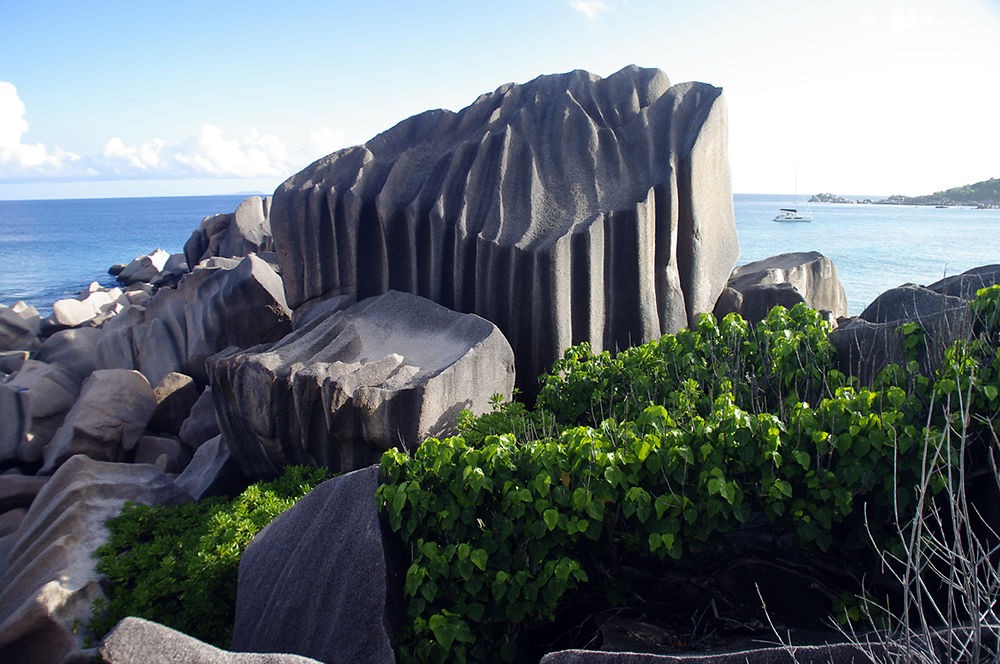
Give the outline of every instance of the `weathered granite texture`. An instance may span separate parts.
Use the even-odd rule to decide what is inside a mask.
[[[20,301],[9,307],[0,304],[0,351],[15,350],[32,350],[38,347],[41,318],[35,308]]]
[[[227,263],[227,267],[196,269],[182,280],[177,289],[160,289],[143,309],[131,307],[117,317],[100,344],[98,350],[101,365],[110,368],[134,368],[141,371],[155,386],[171,371],[186,374],[202,385],[208,383],[204,362],[209,356],[231,345],[242,347],[276,341],[291,331],[291,315],[286,305],[281,279],[267,263],[253,254],[240,260]]]
[[[345,294],[360,299],[393,289],[415,293],[460,312],[473,312],[497,324],[515,349],[519,387],[532,394],[537,388],[535,378],[572,343],[587,341],[595,351],[631,346],[680,329],[713,307],[738,257],[727,152],[726,112],[721,89],[701,83],[672,84],[661,71],[630,66],[605,79],[582,71],[540,77],[522,85],[504,85],[457,113],[438,109],[413,116],[360,146],[337,151],[290,178],[275,192],[270,219],[289,304],[293,309],[314,298]]]
[[[219,425],[234,457],[247,477],[255,479],[275,477],[286,464],[305,464],[346,471],[374,464],[386,449],[401,445],[412,449],[428,436],[440,436],[450,432],[460,411],[467,408],[478,414],[491,410],[490,397],[498,393],[509,399],[514,384],[513,355],[509,345],[495,325],[473,314],[459,314],[413,294],[392,291],[310,321],[274,345],[260,345],[244,351],[231,348],[208,360]]]
[[[221,650],[161,624],[135,617],[129,617],[122,620],[106,637],[99,650],[105,664],[320,664],[315,660],[297,655],[268,653],[238,653]]]
[[[238,651],[295,653],[333,664],[394,664],[393,633],[399,622],[397,599],[389,594],[392,584],[401,584],[399,565],[383,537],[375,495],[379,480],[379,466],[373,466],[322,483],[257,534],[240,559],[236,614],[231,648]]]
[[[716,304],[715,313],[718,318],[734,311],[750,322],[756,322],[765,318],[772,307],[779,304],[789,308],[801,302],[814,309],[829,311],[833,317],[847,316],[848,310],[846,295],[833,262],[818,252],[796,252],[778,255],[735,268],[728,281],[726,289]]]
[[[78,381],[68,372],[60,366],[29,359],[23,362],[19,370],[0,384],[0,463],[7,461],[31,464],[41,461],[43,452],[76,400],[80,387]]]
[[[107,539],[106,520],[118,514],[126,500],[141,504],[178,502],[188,499],[166,476],[152,466],[108,463],[77,456],[67,461],[39,492],[15,533],[6,568],[0,577],[0,660],[6,663],[55,664],[64,661],[86,661],[82,652],[86,630],[77,628],[89,619],[92,600],[101,594],[94,552]]]
[[[204,259],[212,257],[241,257],[253,253],[258,254],[275,250],[268,219],[272,197],[251,196],[242,201],[234,213],[207,215],[185,244],[184,254],[187,265],[192,269]]]

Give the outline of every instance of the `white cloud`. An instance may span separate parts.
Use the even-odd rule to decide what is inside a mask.
[[[313,131],[309,132],[304,149],[305,154],[310,160],[319,159],[341,148],[351,146],[347,139],[347,132],[344,130],[334,130],[325,126]]]
[[[200,178],[235,178],[286,177],[305,164],[345,145],[346,132],[323,127],[310,133],[299,154],[290,155],[286,142],[280,137],[252,129],[242,138],[228,135],[219,125],[206,123],[194,134],[178,141],[155,138],[129,145],[118,135],[106,140],[98,153],[83,157],[57,147],[49,149],[44,143],[23,143],[23,137],[28,129],[25,106],[12,83],[0,81],[0,181],[23,182],[34,180],[44,181]]]
[[[573,9],[583,14],[590,20],[596,20],[600,15],[610,10],[607,3],[602,0],[571,0],[569,3]]]
[[[910,8],[896,7],[890,18],[890,27],[892,31],[897,33],[908,32],[932,24],[932,19],[928,16],[919,14]]]
[[[56,147],[51,151],[42,143],[27,144],[21,141],[28,128],[25,105],[20,98],[14,85],[8,82],[0,81],[0,177],[13,173],[25,171],[39,175],[49,175],[66,170],[78,170],[80,160],[79,156]]]

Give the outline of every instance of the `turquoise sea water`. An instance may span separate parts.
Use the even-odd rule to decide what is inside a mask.
[[[791,251],[818,251],[833,259],[846,290],[851,313],[856,315],[883,290],[908,282],[926,284],[982,264],[1000,263],[1000,210],[896,206],[813,204],[811,223],[779,223],[772,221],[779,208],[791,204],[789,195],[735,195],[734,203],[741,248],[740,264]],[[10,305],[21,298],[47,314],[52,302],[84,289],[92,281],[113,285],[106,268],[157,248],[177,253],[205,215],[234,211],[244,195],[224,196],[19,201],[0,201],[0,303]]]

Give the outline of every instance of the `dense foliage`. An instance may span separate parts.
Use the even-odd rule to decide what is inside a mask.
[[[973,305],[978,317],[975,340],[952,347],[934,376],[919,376],[916,362],[888,368],[871,386],[860,386],[836,370],[827,325],[817,313],[800,305],[789,311],[779,307],[753,329],[735,314],[718,321],[706,314],[695,328],[616,354],[591,354],[586,345],[570,348],[543,381],[535,410],[518,403],[498,404],[496,412],[477,418],[465,413],[460,422],[461,436],[425,442],[411,457],[392,449],[382,459],[386,483],[378,490],[382,507],[413,553],[405,584],[410,620],[399,635],[402,662],[514,660],[518,633],[553,617],[568,593],[587,584],[604,583],[610,604],[616,603],[615,573],[629,556],[680,558],[715,547],[750,517],[763,515],[775,530],[794,534],[801,546],[850,551],[866,546],[870,534],[886,548],[899,544],[891,522],[866,522],[865,514],[907,513],[925,455],[938,453],[955,464],[959,456],[943,430],[954,425],[949,409],[934,404],[972,403],[977,427],[992,432],[992,419],[1000,406],[995,317],[1000,287],[983,290]],[[904,328],[909,353],[919,352],[922,330],[915,324]]]
[[[222,497],[175,505],[127,505],[119,516],[109,521],[110,539],[98,551],[98,570],[107,576],[106,597],[96,601],[88,630],[103,635],[125,616],[137,616],[161,623],[219,647],[228,647],[232,633],[235,610],[238,565],[240,557],[257,532],[330,475],[326,471],[299,467],[287,467],[281,477],[269,483],[255,483],[234,499]]]

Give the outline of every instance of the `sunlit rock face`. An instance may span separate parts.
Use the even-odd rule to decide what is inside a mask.
[[[476,313],[499,326],[515,350],[519,386],[531,393],[536,376],[573,343],[588,341],[594,350],[623,348],[684,327],[701,312],[711,311],[738,257],[727,152],[726,113],[721,89],[701,83],[671,84],[662,71],[630,66],[605,79],[582,71],[540,77],[523,85],[504,85],[457,113],[437,109],[411,117],[362,145],[334,152],[286,181],[275,193],[270,218],[290,308],[317,298],[343,294],[359,300],[392,289],[415,293],[455,310]]]

